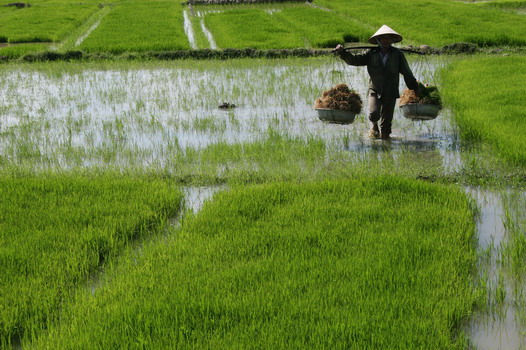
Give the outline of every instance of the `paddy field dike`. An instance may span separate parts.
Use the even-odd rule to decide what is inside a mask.
[[[41,0],[28,3],[0,2],[0,349],[160,349],[173,348],[264,349],[526,349],[526,133],[526,41],[526,4],[522,1],[391,0],[383,1],[316,0],[310,1],[199,1],[185,3],[162,0],[93,2]],[[405,54],[417,80],[438,86],[444,106],[436,120],[420,121],[407,120],[396,106],[391,140],[370,140],[367,103],[351,125],[321,122],[312,106],[323,91],[345,82],[366,101],[368,77],[365,67],[350,67],[329,52],[338,43],[362,44],[384,23],[403,34],[403,44],[427,55]]]

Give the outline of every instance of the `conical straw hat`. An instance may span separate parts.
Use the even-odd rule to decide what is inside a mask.
[[[387,25],[384,25],[378,29],[375,34],[374,34],[369,38],[368,42],[372,44],[377,44],[377,43],[376,39],[380,36],[386,35],[391,37],[391,38],[393,42],[394,43],[402,41],[402,36]]]

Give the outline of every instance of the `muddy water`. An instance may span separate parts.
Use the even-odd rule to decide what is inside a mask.
[[[524,291],[526,286],[521,283],[517,284],[517,276],[506,272],[504,249],[509,242],[509,234],[507,230],[510,225],[510,220],[526,234],[526,223],[524,210],[526,203],[526,192],[509,190],[500,192],[485,190],[478,188],[467,188],[466,192],[475,200],[480,212],[477,223],[478,239],[478,245],[483,257],[479,263],[479,272],[489,287],[488,297],[489,310],[479,311],[471,319],[466,329],[474,346],[480,350],[526,349],[526,339],[523,309],[525,300]],[[506,294],[499,298],[502,293]]]
[[[334,58],[308,64],[281,63],[258,63],[251,67],[230,62],[208,69],[177,68],[176,62],[172,68],[66,71],[59,68],[45,72],[28,69],[0,70],[0,138],[0,152],[13,162],[31,155],[40,167],[89,166],[105,162],[108,157],[119,166],[142,166],[156,164],[162,166],[173,157],[174,152],[191,148],[202,148],[218,142],[230,143],[249,142],[261,139],[271,130],[295,137],[323,139],[332,149],[365,152],[379,152],[378,142],[367,139],[368,128],[366,98],[368,78],[365,67],[351,67]],[[460,164],[456,136],[448,111],[444,111],[435,121],[417,122],[404,119],[397,108],[395,117],[393,139],[386,148],[393,155],[404,151],[421,152],[435,158],[442,157],[446,171],[455,171]],[[343,81],[359,91],[364,101],[364,109],[353,124],[344,126],[322,123],[312,107],[314,100],[325,90]],[[433,83],[435,70],[445,63],[441,60],[431,59],[426,64],[416,61],[411,62],[416,78]],[[216,107],[223,102],[234,103],[239,107],[225,112]]]

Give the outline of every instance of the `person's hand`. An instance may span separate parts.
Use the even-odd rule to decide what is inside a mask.
[[[333,48],[333,52],[337,54],[342,54],[340,53],[344,52],[344,47],[340,44],[338,44],[335,48],[334,50]]]

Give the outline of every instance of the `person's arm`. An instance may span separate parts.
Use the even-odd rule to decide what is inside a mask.
[[[404,55],[402,52],[399,52],[400,56],[400,61],[399,59],[400,65],[399,70],[402,75],[403,75],[404,79],[405,82],[408,88],[415,91],[415,93],[418,89],[418,83],[412,72]]]
[[[363,54],[356,54],[354,55],[349,52],[345,51],[341,45],[339,45],[335,48],[334,52],[340,56],[347,64],[355,66],[366,66],[369,60],[369,50],[367,53]]]

